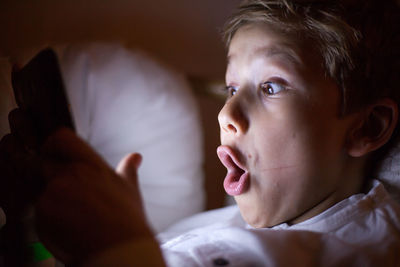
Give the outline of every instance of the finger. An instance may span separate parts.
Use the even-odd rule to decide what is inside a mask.
[[[88,162],[100,164],[106,164],[102,158],[93,149],[93,148],[80,138],[71,130],[67,128],[60,128],[47,139],[43,147],[42,151],[43,157],[49,157],[56,160],[77,162],[79,161],[84,162]]]
[[[17,168],[18,173],[23,173],[27,171],[32,172],[32,168],[38,167],[39,161],[35,154],[31,150],[27,150],[18,138],[13,134],[7,134],[1,139],[0,144],[0,167],[6,167],[10,168],[13,167]]]
[[[5,135],[0,142],[0,204],[7,210],[18,210],[33,199],[41,189],[43,184],[41,182],[39,171],[40,164],[35,156],[26,152],[17,138],[13,134]]]
[[[20,140],[13,134],[8,134],[3,137],[0,142],[0,173],[2,174],[0,178],[0,193],[9,191],[11,186],[12,187],[22,194],[20,203],[24,199],[33,199],[40,193],[44,186],[44,181],[42,175],[42,160],[31,150],[27,150]]]
[[[13,134],[9,134],[4,136],[0,142],[0,166],[2,169],[7,168],[7,169],[14,168],[16,169],[16,173],[20,174],[25,172],[29,169],[33,167],[38,166],[38,159],[36,158],[36,154],[31,151],[32,150],[27,150],[20,140]]]
[[[0,142],[0,153],[7,158],[11,158],[18,154],[25,152],[25,150],[23,146],[16,136],[13,134],[8,134],[4,136],[3,136]]]
[[[11,133],[17,136],[27,147],[32,148],[36,148],[38,142],[36,137],[37,135],[33,122],[27,113],[18,108],[11,111],[8,116]]]
[[[140,165],[142,161],[142,156],[138,153],[133,153],[124,157],[119,163],[116,169],[116,171],[120,176],[129,181],[135,184],[137,184],[137,172]]]

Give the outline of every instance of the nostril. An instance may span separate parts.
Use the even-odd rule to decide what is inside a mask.
[[[243,134],[248,130],[249,122],[246,115],[247,111],[242,108],[239,104],[240,104],[238,100],[235,101],[231,100],[225,105],[220,112],[218,116],[218,121],[222,130],[226,133],[235,135],[239,134]]]
[[[236,127],[232,124],[228,124],[227,127],[228,132],[238,133],[237,132],[237,131]]]

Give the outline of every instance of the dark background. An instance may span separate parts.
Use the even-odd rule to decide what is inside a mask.
[[[0,137],[8,131],[7,114],[14,105],[10,90],[10,67],[8,63],[9,56],[21,55],[35,47],[81,42],[108,41],[119,41],[131,48],[139,48],[148,51],[166,63],[192,77],[196,77],[208,81],[214,81],[223,82],[225,67],[225,52],[221,37],[220,31],[225,21],[240,1],[236,0],[202,0],[198,1],[186,0],[141,0],[10,0],[0,0],[0,30],[1,34],[0,51]],[[223,102],[213,97],[197,92],[197,98],[200,106],[205,139],[205,164],[207,200],[207,208],[215,208],[222,205],[225,196],[222,183],[226,171],[219,162],[215,150],[219,143],[219,129],[217,121],[217,114]]]

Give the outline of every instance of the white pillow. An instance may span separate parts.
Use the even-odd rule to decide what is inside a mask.
[[[143,161],[139,171],[139,183],[148,219],[154,230],[158,232],[180,219],[203,210],[203,184],[202,161],[203,157],[202,144],[202,132],[196,103],[189,87],[183,75],[161,65],[142,52],[128,50],[117,44],[92,44],[66,47],[56,49],[59,59],[63,77],[78,134],[90,144],[115,168],[120,160],[129,153],[138,152],[143,155]]]

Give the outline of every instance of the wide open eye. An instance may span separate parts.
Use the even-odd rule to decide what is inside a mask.
[[[262,83],[260,86],[262,90],[263,93],[267,95],[274,95],[286,89],[282,84],[277,83],[267,81],[269,82]]]
[[[226,85],[225,90],[227,94],[229,98],[230,97],[236,94],[237,90],[237,87],[233,86],[227,86]]]

